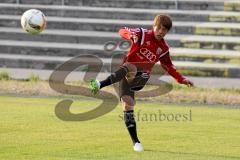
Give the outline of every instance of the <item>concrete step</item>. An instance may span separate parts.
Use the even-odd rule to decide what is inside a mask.
[[[117,54],[121,54],[126,53],[127,49],[122,47],[117,46],[117,48],[111,52],[104,50],[104,45],[96,44],[85,44],[81,43],[77,44],[69,43],[44,42],[23,41],[5,40],[0,40],[0,48],[1,52],[8,54],[29,55],[53,56],[57,56],[62,57],[62,56],[71,57],[79,55],[87,54],[94,55],[104,58],[109,58],[113,56],[111,55]],[[222,50],[207,50],[199,49],[177,48],[171,48],[170,51],[173,59],[175,60],[188,61],[192,61],[203,62],[207,60],[211,60],[214,62],[227,62],[231,60],[240,58],[240,51]]]
[[[198,24],[196,25],[195,34],[208,35],[214,35],[231,36],[240,36],[240,23],[224,23],[216,22],[214,23],[204,23]]]
[[[32,35],[27,33],[20,28],[12,28],[0,27],[0,39],[5,40],[9,40],[30,41],[46,42],[67,43],[78,43],[97,44],[101,44],[102,46],[106,43],[110,41],[114,41],[119,42],[123,40],[120,37],[117,32],[110,32],[90,31],[81,31],[65,30],[61,30],[49,29],[38,35]]]
[[[24,41],[4,40],[0,40],[0,48],[1,52],[9,54],[30,55],[54,56],[59,56],[59,57],[63,56],[67,56],[71,57],[79,55],[87,54],[94,55],[102,57],[111,57],[113,53],[111,53],[104,51],[104,47],[103,45],[91,44],[77,44],[67,43],[47,42],[42,42]],[[117,51],[120,52],[120,50]]]
[[[95,19],[81,18],[51,17],[47,17],[47,29],[56,29],[77,30],[99,31],[117,32],[120,28],[124,26],[133,27],[139,27],[148,28],[152,27],[152,21],[139,21],[127,20],[105,19]],[[190,34],[194,33],[195,27],[196,25],[202,23],[200,22],[183,22],[179,21],[181,22],[174,22],[174,25],[170,33]],[[10,15],[0,15],[0,26],[3,27],[21,27],[20,24],[20,16]]]
[[[12,40],[35,41],[53,42],[74,43],[102,44],[103,45],[110,41],[115,41],[113,42],[119,43],[123,41],[120,37],[117,32],[111,32],[89,31],[83,31],[61,30],[47,30],[39,35],[34,35],[26,34],[22,29],[18,28],[12,28],[0,27],[0,39]],[[213,36],[189,35],[171,34],[166,35],[166,39],[171,47],[183,47],[190,48],[213,49],[219,49],[236,50],[240,51],[240,38],[238,37]]]
[[[152,21],[146,21],[140,20],[136,21],[130,20],[103,19],[99,19],[77,18],[55,17],[47,17],[47,29],[54,29],[77,30],[99,31],[116,32],[123,26],[134,27],[152,28]],[[170,33],[187,34],[213,35],[236,36],[240,36],[240,27],[239,23],[231,23],[209,22],[189,22],[175,21],[172,29],[171,29]],[[20,16],[12,15],[0,15],[0,27],[20,27]]]
[[[240,56],[240,51],[224,50],[205,49],[184,48],[170,48],[170,50],[171,56],[173,60],[182,61],[190,61],[208,63],[235,63],[240,64],[240,60],[239,62]]]
[[[155,0],[147,0],[149,1],[141,0],[121,0],[117,1],[113,0],[82,0],[82,2],[78,0],[69,0],[69,3],[66,3],[66,5],[81,5],[88,6],[107,7],[112,7],[131,8],[140,8],[159,9],[176,9],[197,10],[223,10],[223,1],[221,0],[214,0],[210,1],[204,0],[198,1],[200,0],[177,0],[179,1],[173,0],[163,0],[159,1]]]
[[[204,0],[200,0],[202,1],[196,0],[177,0],[179,1],[171,0],[163,0],[159,1],[155,0],[147,0],[149,1],[141,0],[117,0],[119,1],[111,0],[65,0],[63,5],[77,6],[88,6],[105,7],[109,7],[130,8],[139,8],[160,9],[174,9],[179,8],[177,9],[198,10],[223,10],[224,8],[224,4],[223,0],[210,0],[212,1]],[[18,0],[20,4],[34,4],[53,5],[62,5],[62,0]],[[1,3],[14,3],[17,1],[12,0],[8,1],[6,0],[2,0]]]
[[[194,76],[194,75],[208,76],[213,77],[211,76],[222,77],[240,77],[240,64],[232,64],[216,63],[206,64],[208,63],[194,62],[182,62],[176,61],[174,63],[177,68],[179,72],[185,75],[190,75]]]
[[[64,4],[62,2],[62,0],[1,0],[1,3],[10,4],[34,4],[49,5],[60,5]]]
[[[225,1],[224,6],[224,10],[227,11],[240,11],[240,1],[238,0],[227,0],[229,1]]]
[[[224,11],[226,12],[216,12],[216,11],[212,13],[209,16],[209,21],[212,22],[238,22],[238,23],[240,22],[240,18],[239,14],[240,14],[239,12],[233,12],[227,11],[229,12]]]
[[[154,9],[148,10],[150,9],[123,8],[119,8],[97,7],[90,7],[82,6],[78,7],[74,6],[65,6],[47,5],[49,6],[43,5],[24,5],[2,4],[0,2],[0,14],[5,15],[20,15],[26,10],[31,8],[35,8],[40,10],[44,12],[48,16],[70,17],[83,18],[95,18],[118,19],[122,19],[145,20],[153,20],[154,16],[160,13],[169,14],[173,19],[173,21],[200,21],[231,22],[240,22],[240,13],[236,12],[211,11],[200,11],[196,10],[192,11],[186,10],[164,10]]]
[[[1,0],[1,3],[6,4],[17,4],[17,0]]]
[[[89,31],[81,31],[65,30],[61,30],[49,29],[38,35],[34,35],[28,34],[20,28],[12,28],[0,27],[0,39],[4,40],[11,40],[32,41],[39,41],[48,42],[79,43],[97,44],[101,44],[103,45],[110,41],[115,41],[113,42],[119,43],[125,41],[119,36],[117,32],[111,32]],[[184,37],[186,37],[186,35],[167,34],[166,38],[170,46],[175,47],[181,47],[180,40]],[[130,41],[129,44],[130,46]]]
[[[27,56],[10,54],[1,54],[0,62],[0,67],[9,68],[16,68],[20,69],[21,68],[36,69],[53,70],[57,67],[70,59],[70,57],[60,57],[38,56]],[[230,77],[240,77],[240,65],[226,64],[215,63],[211,64],[207,64],[196,62],[189,62],[173,61],[178,71],[184,74],[184,75],[207,76]],[[97,68],[102,67],[101,72],[108,72],[112,71],[110,69],[112,64],[112,60],[110,59],[106,59],[102,58],[103,66],[98,66],[94,67]],[[154,74],[158,74],[162,71],[159,70],[159,63],[158,65],[157,63],[152,72],[154,76]],[[81,61],[86,62],[86,60],[84,59],[76,59],[75,62],[78,63]],[[92,64],[94,60],[89,59],[87,60],[88,64]],[[76,71],[83,71],[84,68],[81,68]],[[119,64],[120,60],[116,63],[114,63],[115,65]]]
[[[233,50],[240,51],[240,39],[239,37],[235,37],[217,36],[201,36],[197,35],[199,36],[186,36],[186,37],[181,39],[182,47],[193,48],[210,49],[229,50]]]

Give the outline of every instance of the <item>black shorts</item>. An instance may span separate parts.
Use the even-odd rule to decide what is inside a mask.
[[[140,91],[146,84],[149,78],[149,75],[144,72],[140,71],[139,73],[138,71],[135,77],[132,82],[128,83],[127,79],[124,77],[119,83],[119,95],[121,101],[121,97],[125,95],[132,97],[134,100],[134,95],[135,91]]]

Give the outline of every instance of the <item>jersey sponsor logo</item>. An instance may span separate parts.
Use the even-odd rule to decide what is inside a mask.
[[[153,62],[155,62],[156,58],[156,54],[155,56],[154,53],[153,53],[146,48],[141,48],[140,51],[141,52],[136,54],[141,58],[139,59],[143,59],[144,56],[148,61]]]

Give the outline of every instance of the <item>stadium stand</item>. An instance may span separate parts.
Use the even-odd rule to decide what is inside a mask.
[[[240,1],[208,0],[150,0],[146,1],[142,0],[66,0],[2,0],[0,4],[0,67],[5,68],[23,68],[52,70],[64,62],[75,56],[83,54],[90,54],[99,56],[103,60],[104,64],[102,71],[110,71],[111,58],[113,54],[126,52],[118,48],[112,53],[104,51],[104,46],[108,41],[120,42],[122,41],[117,33],[118,29],[123,26],[135,27],[140,26],[150,28],[155,15],[161,13],[169,14],[173,19],[173,28],[166,38],[170,45],[172,58],[177,68],[186,75],[201,76],[236,77],[240,77],[240,12]],[[20,16],[26,10],[32,8],[39,9],[44,12],[47,17],[47,28],[41,35],[29,35],[22,30],[20,24]],[[153,73],[158,72],[156,68]]]

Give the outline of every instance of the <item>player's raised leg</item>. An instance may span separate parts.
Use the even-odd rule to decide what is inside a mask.
[[[124,63],[117,71],[113,73],[104,80],[102,81],[98,81],[97,79],[91,80],[90,85],[92,93],[95,94],[102,88],[109,85],[113,84],[120,81],[121,80],[125,77],[126,77],[126,75],[130,82],[132,78],[134,78],[137,72],[137,70],[136,66],[130,63]]]

